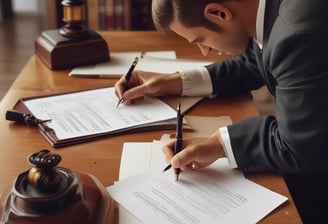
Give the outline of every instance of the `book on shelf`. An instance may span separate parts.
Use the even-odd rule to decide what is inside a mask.
[[[106,19],[105,14],[106,12],[105,11],[106,7],[105,2],[107,0],[97,0],[98,2],[98,18],[99,24],[98,26],[99,30],[104,30],[105,28],[105,17]]]
[[[116,26],[115,22],[114,9],[115,9],[114,0],[105,0],[105,26],[105,30],[115,30],[115,26]]]
[[[88,24],[91,29],[98,30],[146,30],[153,29],[152,23],[151,12],[151,1],[147,0],[88,0],[86,5],[87,9],[87,14]]]
[[[123,30],[125,29],[124,12],[125,8],[124,7],[124,0],[114,0],[114,26],[115,30]]]
[[[94,30],[99,30],[99,11],[98,2],[100,0],[87,0],[86,5],[87,3],[87,15],[89,29],[90,28]]]

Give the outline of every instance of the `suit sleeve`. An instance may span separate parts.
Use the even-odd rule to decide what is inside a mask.
[[[222,62],[219,62],[206,66],[210,74],[213,87],[213,95],[222,96],[227,96],[249,94],[251,90],[257,89],[264,85],[263,77],[260,74],[253,49],[253,39],[250,39],[247,49],[243,55],[236,56]]]
[[[326,164],[328,160],[328,70],[326,55],[328,51],[328,35],[320,36],[315,33],[298,33],[278,39],[274,46],[266,56],[267,68],[277,82],[276,91],[276,117],[271,116],[267,117],[259,117],[248,119],[228,127],[232,148],[238,167],[248,171],[275,171],[283,173],[326,173],[328,169]]]

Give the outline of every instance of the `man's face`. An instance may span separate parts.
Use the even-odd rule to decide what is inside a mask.
[[[198,46],[205,57],[208,54],[212,51],[216,51],[219,55],[223,54],[230,55],[238,55],[244,53],[247,46],[249,36],[238,26],[230,26],[229,28],[222,31],[213,31],[203,27],[198,27],[188,28],[184,26],[176,20],[170,25],[170,29],[179,35],[183,37],[189,42]]]

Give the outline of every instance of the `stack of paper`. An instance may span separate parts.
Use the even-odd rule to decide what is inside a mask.
[[[166,166],[163,154],[161,150],[163,143],[162,141],[155,141],[151,143],[124,143],[120,172],[120,181],[114,185],[107,188],[112,197],[119,203],[119,216],[120,224],[137,223],[167,223],[173,224],[177,223],[212,224],[223,223],[227,224],[232,223],[256,223],[285,201],[287,198],[246,179],[240,171],[230,169],[227,159],[220,159],[210,166],[200,170],[188,172],[182,172],[179,177],[179,181],[175,182],[172,169],[163,173],[162,170]]]
[[[173,51],[159,51],[157,52],[147,52],[143,54],[140,52],[131,52],[111,53],[110,60],[109,62],[101,63],[94,65],[78,67],[73,69],[69,74],[69,76],[85,77],[106,78],[116,78],[126,74],[133,61],[135,57],[141,57],[135,69],[140,70],[155,72],[166,73],[173,73],[180,70],[185,69],[191,69],[210,64],[213,62],[209,61],[185,60],[180,59],[176,59],[175,52]]]

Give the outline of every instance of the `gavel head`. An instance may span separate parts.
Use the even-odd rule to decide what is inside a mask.
[[[88,34],[88,30],[86,26],[85,25],[85,1],[83,0],[63,0],[61,3],[63,7],[63,21],[67,24],[60,29],[60,34],[63,36],[70,38],[83,38],[87,36]]]
[[[44,193],[52,193],[56,192],[61,191],[61,183],[64,177],[58,172],[56,166],[60,163],[61,159],[61,155],[51,153],[49,150],[40,150],[42,151],[32,154],[29,158],[29,162],[35,166],[28,171],[28,182],[38,190]]]

